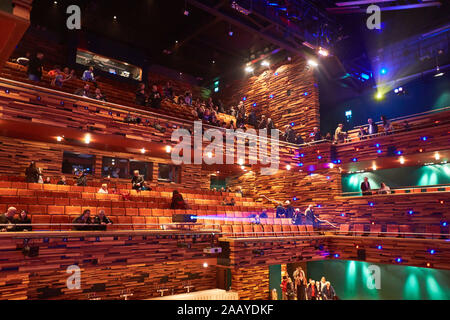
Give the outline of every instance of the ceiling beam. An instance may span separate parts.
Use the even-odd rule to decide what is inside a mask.
[[[243,22],[224,13],[199,1],[195,0],[187,0],[187,2],[196,7],[210,14],[220,18],[227,21],[231,24],[248,32],[259,36],[267,41],[276,45],[290,52],[301,56],[305,56],[305,50],[299,49],[284,41],[276,38],[266,33],[252,27]]]

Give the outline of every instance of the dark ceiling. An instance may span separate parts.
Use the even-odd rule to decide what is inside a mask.
[[[66,9],[68,5],[77,4],[82,8],[82,27],[84,31],[114,39],[145,51],[150,61],[208,80],[228,74],[235,70],[242,70],[245,63],[257,57],[262,53],[280,48],[290,54],[310,50],[300,44],[304,40],[315,46],[322,45],[328,47],[343,65],[348,61],[357,61],[362,65],[367,64],[368,51],[442,24],[449,23],[450,1],[441,1],[443,6],[389,11],[382,11],[382,31],[371,31],[366,28],[367,13],[361,12],[335,14],[332,8],[337,8],[336,1],[328,0],[277,1],[255,0],[247,0],[235,1],[243,8],[253,10],[248,16],[232,8],[232,0],[142,0],[122,1],[100,0],[58,0],[56,5],[53,0],[35,0],[33,4],[32,23],[41,25],[63,34],[68,32],[65,27]],[[428,1],[410,0],[381,2],[379,6],[410,5],[420,4]],[[272,17],[274,22],[269,21],[267,17]],[[208,12],[202,5],[212,10]],[[367,4],[359,6],[365,9]],[[190,14],[184,15],[186,9]]]

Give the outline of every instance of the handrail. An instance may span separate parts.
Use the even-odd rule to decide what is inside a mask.
[[[392,194],[392,190],[393,191],[408,191],[420,189],[442,188],[445,188],[450,187],[450,185],[446,184],[438,184],[440,185],[419,186],[415,186],[396,188],[391,188],[390,191],[391,193],[387,194],[378,193],[380,189],[372,189],[365,192],[376,192],[371,194],[373,195],[387,195]],[[342,196],[361,195],[363,191],[353,191],[349,192],[342,192],[341,194]],[[435,190],[437,191],[431,191],[423,192],[421,193],[442,192],[448,192],[446,191],[441,191]]]

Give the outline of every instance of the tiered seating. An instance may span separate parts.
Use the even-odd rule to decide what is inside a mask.
[[[382,225],[380,224],[355,224],[351,225],[347,224],[340,224],[338,228],[335,232],[338,235],[353,236],[357,236],[400,237],[429,238],[446,238],[450,237],[449,230],[439,225],[430,225],[426,227],[425,232],[414,230],[413,225],[391,224]]]

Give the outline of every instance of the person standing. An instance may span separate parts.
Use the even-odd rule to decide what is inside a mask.
[[[294,284],[291,278],[288,275],[287,280],[286,290],[287,300],[294,300],[295,296],[295,293]]]
[[[306,300],[306,293],[307,283],[306,278],[302,269],[300,271],[297,278],[296,277],[297,300]]]
[[[378,125],[372,122],[374,121],[370,118],[368,120],[368,124],[367,133],[368,135],[372,135],[378,133]]]
[[[35,56],[31,58],[28,64],[28,67],[27,72],[29,80],[38,82],[41,81],[43,70],[43,62],[44,54],[41,52],[37,52]]]
[[[287,300],[287,277],[285,276],[283,276],[282,281],[280,285],[282,293],[282,300]]]
[[[334,300],[336,296],[334,288],[331,286],[330,282],[327,281],[325,285],[322,290],[322,299],[325,300]]]
[[[38,183],[39,179],[39,171],[36,165],[35,161],[31,161],[30,165],[29,166],[25,171],[26,178],[26,182],[31,183]]]
[[[363,195],[372,195],[371,188],[370,184],[367,177],[364,177],[364,181],[362,182],[360,187]]]

